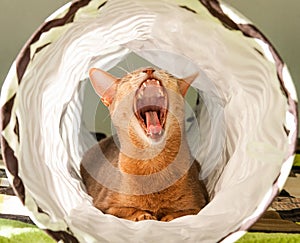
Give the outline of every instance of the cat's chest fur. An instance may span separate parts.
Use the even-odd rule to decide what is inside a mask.
[[[123,208],[137,209],[143,212],[146,212],[152,215],[154,217],[152,219],[162,220],[165,216],[170,215],[175,212],[182,211],[189,211],[190,214],[194,214],[199,212],[201,208],[198,204],[205,203],[205,199],[195,193],[201,191],[202,188],[195,183],[187,180],[189,175],[185,175],[176,182],[176,183],[165,189],[161,191],[143,195],[129,195],[116,193],[112,193],[105,201],[98,202],[104,210],[110,213],[114,213],[114,210],[111,210],[111,208],[117,208],[121,206]],[[129,214],[124,217],[133,220],[138,220],[135,218],[131,218],[132,215]],[[198,178],[193,178],[194,180]]]
[[[102,211],[119,217],[135,221],[150,219],[168,221],[178,217],[190,214],[196,214],[207,204],[208,198],[205,186],[198,178],[200,170],[199,164],[191,156],[185,136],[184,119],[184,97],[190,82],[181,79],[177,79],[160,70],[144,69],[128,75],[122,79],[117,79],[101,70],[93,70],[90,75],[93,86],[105,105],[109,106],[111,117],[116,130],[119,141],[118,147],[112,138],[106,139],[88,151],[82,159],[81,168],[82,178],[88,192],[93,198],[94,205]],[[113,190],[108,185],[103,186],[86,168],[92,168],[94,174],[101,177],[103,161],[99,161],[100,156],[96,153],[103,153],[105,157],[120,173],[120,178],[118,188]]]
[[[100,146],[102,151],[111,162],[113,166],[119,169],[120,163],[118,159],[120,154],[115,152],[118,149],[111,136],[101,142],[88,151],[83,159],[81,171],[83,179],[86,185],[87,190],[92,197],[94,205],[103,212],[134,221],[149,219],[168,221],[181,216],[198,213],[203,206],[207,203],[208,197],[204,184],[198,180],[200,168],[197,162],[193,162],[189,168],[176,182],[162,190],[147,194],[148,188],[152,184],[138,185],[124,176],[120,184],[119,191],[115,191],[103,186],[92,177],[89,174],[85,169],[89,167],[88,163],[98,156]],[[129,187],[133,192],[137,191],[141,192],[144,189],[135,190],[140,186],[145,186],[145,193],[140,195],[132,195],[125,193],[121,191],[128,191]],[[163,184],[168,178],[166,178],[167,174],[162,173],[161,176],[154,178]],[[155,171],[150,171],[148,167],[140,175],[145,175],[157,172]],[[101,162],[93,168],[95,170],[101,170]],[[133,165],[137,166],[138,163],[133,162]],[[110,152],[113,147],[114,153]],[[156,181],[151,182],[156,183]]]

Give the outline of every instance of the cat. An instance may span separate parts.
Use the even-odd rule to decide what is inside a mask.
[[[87,151],[81,162],[80,170],[82,179],[88,193],[93,199],[94,206],[106,214],[134,221],[149,220],[158,220],[167,222],[182,216],[196,214],[208,203],[208,194],[204,183],[199,180],[200,164],[192,158],[185,135],[184,120],[184,97],[190,85],[197,75],[182,79],[176,78],[165,71],[148,67],[137,70],[119,79],[100,69],[92,68],[89,72],[90,80],[95,91],[100,97],[104,105],[108,107],[112,121],[116,129],[117,139],[110,137],[103,140]],[[103,175],[99,153],[103,153],[107,159],[121,174],[118,191],[100,183],[95,177]],[[143,182],[140,177],[146,178]]]

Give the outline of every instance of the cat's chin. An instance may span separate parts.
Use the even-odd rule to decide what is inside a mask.
[[[165,144],[165,137],[163,134],[162,136],[154,138],[152,138],[148,136],[147,137],[147,141],[149,145],[154,147],[159,146],[160,148],[160,146]]]
[[[149,135],[147,136],[149,141],[154,144],[157,144],[163,142],[164,138],[164,134],[159,134],[161,135]]]

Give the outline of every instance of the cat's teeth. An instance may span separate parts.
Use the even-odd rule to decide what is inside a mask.
[[[138,99],[142,99],[143,97],[143,91],[140,91],[138,94]]]
[[[148,87],[147,86],[145,82],[143,84],[144,88]]]
[[[164,95],[163,91],[160,89],[159,92],[160,97],[163,97]]]

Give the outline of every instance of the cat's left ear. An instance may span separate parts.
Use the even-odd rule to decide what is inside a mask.
[[[91,68],[89,72],[89,76],[93,87],[97,94],[101,97],[101,101],[102,101],[104,105],[109,106],[113,101],[115,95],[117,84],[118,79],[107,72],[104,71],[100,69],[95,68]]]
[[[188,89],[195,79],[198,77],[199,73],[198,72],[194,74],[183,79],[179,79],[179,87],[180,93],[183,95],[181,96],[185,96],[188,90]]]

